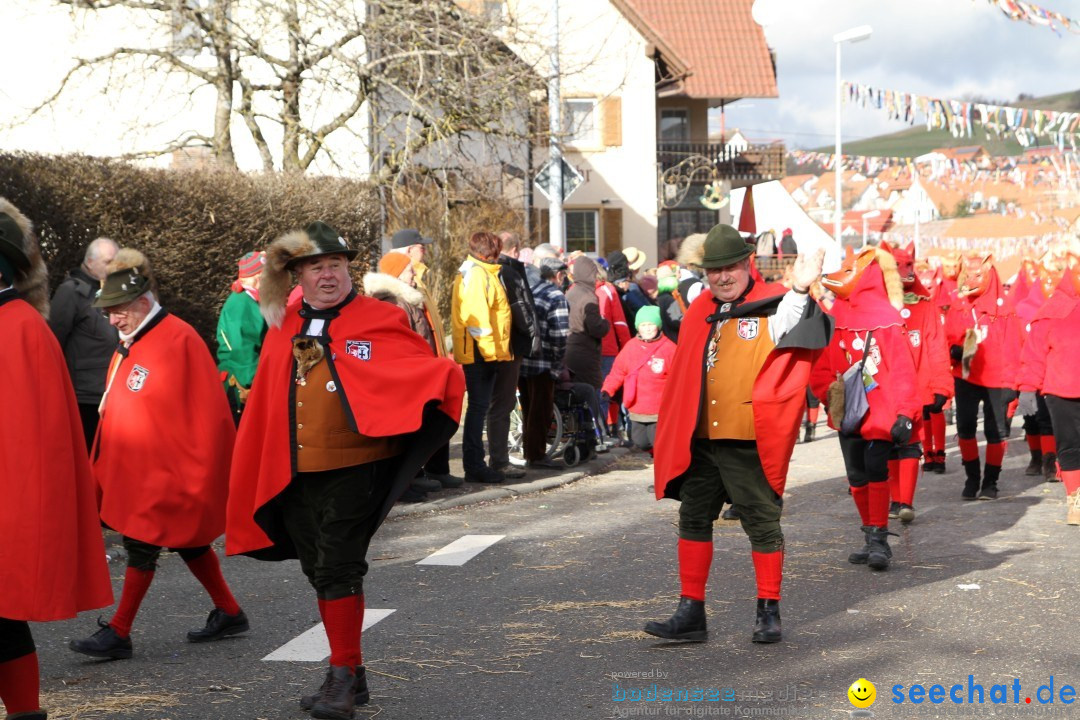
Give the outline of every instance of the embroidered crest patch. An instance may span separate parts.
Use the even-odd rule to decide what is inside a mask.
[[[359,340],[346,340],[346,353],[360,360],[368,361],[371,357],[371,342]]]
[[[754,339],[758,336],[759,328],[759,318],[739,318],[737,328],[738,336],[745,340],[750,340]]]
[[[149,370],[139,365],[135,365],[132,370],[127,379],[126,384],[129,390],[136,392],[140,391],[143,387],[149,374]]]
[[[909,330],[909,336],[910,342],[912,346],[918,348],[921,344],[921,330]]]
[[[881,362],[881,352],[879,347],[876,343],[872,343],[871,347],[869,349],[869,356],[873,359],[874,363],[880,366]]]

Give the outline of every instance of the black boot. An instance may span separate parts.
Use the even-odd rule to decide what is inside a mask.
[[[364,666],[355,666],[354,695],[354,705],[367,705],[370,699],[370,695],[366,680],[366,670]],[[310,711],[321,700],[332,676],[332,668],[327,674],[320,688],[313,695],[301,696],[300,705],[303,710]]]
[[[900,503],[895,501],[891,501],[889,506],[888,517],[891,519],[895,519],[899,517],[899,512],[901,507]]]
[[[892,555],[887,538],[890,534],[886,528],[864,527],[867,537],[869,547],[867,563],[870,569],[879,571],[888,569]]]
[[[7,720],[47,720],[47,712],[43,710],[36,710],[38,711],[22,712],[9,715],[6,716]]]
[[[671,618],[664,622],[651,621],[646,624],[644,630],[648,634],[665,639],[695,642],[704,642],[707,638],[706,619],[704,601],[682,596],[677,609]]]
[[[803,443],[808,443],[814,441],[815,437],[815,432],[816,426],[808,421],[804,423],[804,434]]]
[[[222,638],[226,636],[239,634],[249,630],[249,622],[245,614],[242,610],[237,615],[229,615],[220,609],[216,608],[210,612],[204,628],[187,632],[188,641],[194,643],[208,642]]]
[[[1030,461],[1025,471],[1025,476],[1037,476],[1043,473],[1043,458],[1041,450],[1030,450]]]
[[[779,608],[779,600],[758,598],[757,600],[756,619],[752,639],[756,643],[772,643],[779,642],[782,638]]]
[[[937,451],[936,456],[936,461],[934,471],[937,474],[946,474],[946,457],[944,451]]]
[[[864,533],[865,543],[862,549],[850,554],[847,561],[852,564],[866,564],[868,560],[870,549],[870,535],[868,531],[873,528],[864,525],[861,529]]]
[[[100,629],[86,639],[70,641],[69,648],[73,651],[94,657],[114,659],[128,659],[132,657],[133,649],[130,638],[121,638],[112,627],[98,619]]]
[[[1061,482],[1057,475],[1057,462],[1056,453],[1046,453],[1042,458],[1041,474],[1043,475],[1046,482]],[[1039,474],[1038,472],[1033,474]]]
[[[311,717],[327,720],[349,720],[354,717],[356,673],[354,667],[338,666],[331,666],[319,698],[311,709]]]
[[[969,461],[963,461],[963,467],[966,474],[965,484],[962,493],[962,500],[974,500],[977,498],[980,486],[981,472],[980,474],[981,464],[977,458]]]
[[[1002,466],[986,465],[984,471],[984,475],[981,488],[978,497],[981,500],[997,499],[998,495],[997,482],[999,478]]]

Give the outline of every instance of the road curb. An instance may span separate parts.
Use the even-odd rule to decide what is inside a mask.
[[[613,448],[608,453],[598,456],[581,467],[567,468],[566,472],[524,483],[517,483],[492,487],[478,491],[427,502],[394,505],[387,517],[389,519],[457,508],[507,498],[518,497],[556,488],[569,484],[588,476],[599,475],[609,470],[619,459],[628,455],[630,451],[624,448]]]

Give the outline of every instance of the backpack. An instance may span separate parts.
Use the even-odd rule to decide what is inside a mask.
[[[523,263],[501,255],[498,260],[500,266],[499,277],[505,289],[511,312],[511,348],[515,357],[539,357],[541,350],[541,336],[533,296],[526,277]]]

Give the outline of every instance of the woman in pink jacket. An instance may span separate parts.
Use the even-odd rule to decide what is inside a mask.
[[[655,440],[656,427],[662,394],[676,349],[676,345],[660,332],[661,316],[658,306],[645,306],[638,311],[635,317],[637,335],[622,348],[602,386],[602,394],[609,397],[623,388],[623,402],[628,411],[631,422],[631,439],[635,446],[651,453]]]

